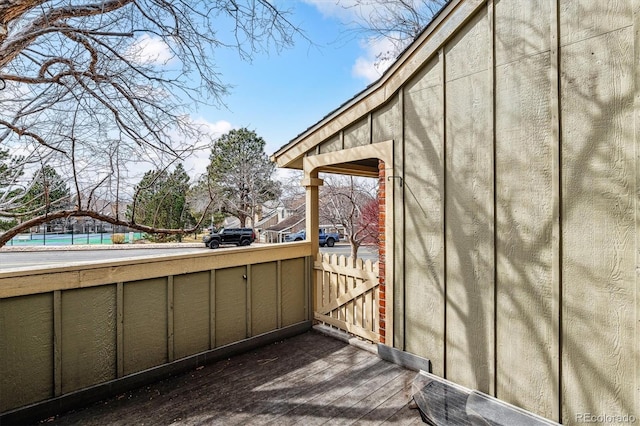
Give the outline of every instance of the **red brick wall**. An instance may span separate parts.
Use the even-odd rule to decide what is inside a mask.
[[[379,255],[379,325],[380,343],[385,343],[386,329],[386,294],[385,271],[386,259],[385,236],[385,220],[386,216],[385,207],[386,203],[385,196],[385,163],[379,159],[379,179],[378,194],[379,216],[379,245],[378,247]]]

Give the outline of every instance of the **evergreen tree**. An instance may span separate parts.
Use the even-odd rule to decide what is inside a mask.
[[[0,149],[0,212],[2,212],[7,205],[12,203],[16,196],[21,196],[24,192],[24,188],[22,192],[18,186],[18,181],[24,174],[24,169],[25,165],[24,158],[10,155],[9,151]],[[10,196],[14,198],[7,198]]]
[[[16,180],[23,175],[23,168],[20,158],[10,156],[9,151],[0,149],[0,231],[6,230],[18,224],[17,220],[9,212],[15,205],[24,191],[20,191],[16,186]]]
[[[11,182],[6,175],[8,174],[10,166],[10,159],[9,152],[5,150],[0,150],[0,192]]]
[[[132,222],[162,229],[183,229],[194,221],[189,212],[186,199],[189,188],[189,177],[181,164],[178,164],[172,174],[164,170],[147,171],[136,188],[134,202],[128,207],[127,216]]]
[[[220,137],[213,145],[208,168],[209,185],[222,195],[224,212],[239,219],[242,227],[246,227],[248,218],[253,222],[257,210],[262,203],[275,199],[280,195],[280,186],[272,177],[276,167],[269,159],[265,151],[266,142],[254,132],[244,128],[238,130],[233,130]]]
[[[26,192],[21,199],[21,205],[18,211],[27,219],[46,214],[51,212],[69,207],[71,203],[70,190],[65,180],[57,173],[56,169],[48,165],[44,165],[39,171],[34,174]]]
[[[173,172],[169,177],[168,186],[172,194],[168,199],[167,213],[168,215],[168,227],[178,229],[182,229],[194,222],[189,211],[187,200],[187,195],[190,185],[190,179],[182,164],[178,164]]]

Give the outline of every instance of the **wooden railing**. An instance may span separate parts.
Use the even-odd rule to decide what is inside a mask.
[[[11,410],[28,410],[29,404],[61,404],[85,389],[95,398],[117,389],[117,383],[142,384],[146,374],[150,377],[203,363],[234,346],[247,346],[258,340],[262,344],[281,339],[283,334],[297,332],[311,327],[310,299],[311,243],[285,243],[192,253],[28,270],[0,271],[0,423],[7,419]]]
[[[378,263],[373,263],[369,260],[356,259],[355,268],[352,264],[352,258],[325,255],[319,255],[314,265],[317,276],[315,297],[315,320],[340,329],[373,342],[379,342]]]

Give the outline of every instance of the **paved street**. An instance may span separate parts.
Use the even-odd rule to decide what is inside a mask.
[[[367,261],[369,259],[373,261],[378,261],[378,254],[377,247],[371,246],[363,246],[359,248],[357,257]],[[342,255],[349,256],[350,254],[350,247],[348,243],[338,243],[333,248],[325,247],[321,247],[320,250],[323,253]]]
[[[101,261],[107,261],[120,259],[192,253],[211,252],[212,250],[198,244],[184,247],[156,248],[138,248],[114,249],[111,245],[109,249],[100,249],[92,247],[82,249],[76,245],[73,250],[66,250],[62,247],[57,247],[53,250],[15,251],[6,251],[0,250],[0,271],[12,268],[23,268],[57,266],[65,264],[72,264]],[[343,243],[330,248],[326,247],[322,248],[320,252],[347,256],[351,253],[349,245]],[[360,247],[358,257],[375,261],[378,257],[376,247]],[[215,251],[226,249],[223,247]]]
[[[179,254],[193,252],[201,252],[208,249],[202,248],[185,247],[187,248],[172,248],[166,249],[154,248],[119,250],[115,249],[107,250],[101,249],[69,250],[15,251],[0,251],[0,271],[11,268],[37,267],[58,266],[65,264],[72,264],[101,261],[100,262],[129,258],[134,258],[165,255]]]

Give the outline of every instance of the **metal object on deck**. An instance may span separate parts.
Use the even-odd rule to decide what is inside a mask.
[[[558,424],[478,391],[468,389],[421,370],[413,381],[414,399],[423,421],[431,426],[457,425],[510,426],[514,425],[529,426],[558,425]]]

